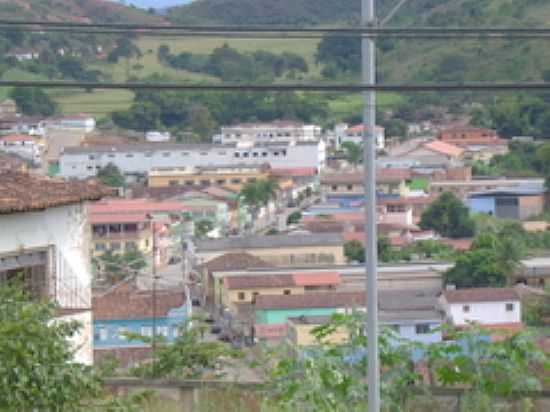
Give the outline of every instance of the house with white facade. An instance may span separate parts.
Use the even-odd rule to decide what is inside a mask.
[[[171,138],[171,136],[170,132],[148,131],[145,136],[147,142],[155,143],[164,142],[169,142]]]
[[[520,298],[517,292],[514,288],[472,288],[468,289],[445,290],[440,297],[440,303],[446,315],[447,321],[458,327],[465,326],[473,322],[480,324],[482,327],[512,329],[519,329],[522,327],[521,318],[521,303]]]
[[[97,171],[111,163],[115,165],[127,176],[146,176],[152,169],[163,168],[217,167],[235,165],[253,165],[260,166],[268,163],[271,169],[306,168],[314,168],[318,171],[325,166],[326,150],[324,141],[314,142],[244,144],[223,145],[205,144],[173,144],[159,143],[116,145],[102,145],[86,147],[75,147],[65,148],[60,157],[60,176],[67,178],[83,179],[95,176]]]
[[[91,280],[89,249],[89,233],[86,229],[86,218],[83,202],[97,200],[107,193],[105,188],[96,184],[80,182],[66,182],[14,171],[5,170],[0,172],[0,282],[6,282],[16,278],[21,278],[28,293],[36,299],[48,299],[55,303],[58,320],[75,320],[81,323],[82,327],[72,340],[76,350],[75,361],[89,364],[93,363],[92,344]]]
[[[30,161],[37,165],[41,164],[41,150],[39,145],[33,137],[26,135],[22,135],[12,134],[14,135],[0,136],[0,151],[13,154]]]
[[[10,57],[14,58],[18,61],[20,62],[25,61],[34,60],[39,58],[40,54],[38,51],[32,49],[16,48],[6,53],[6,57]]]
[[[363,125],[358,125],[350,127],[348,124],[343,123],[335,125],[334,132],[335,145],[338,149],[344,142],[351,142],[356,144],[360,144],[364,141],[363,134],[364,129]],[[384,150],[385,146],[385,129],[379,126],[375,126],[374,133],[376,144],[376,150]]]
[[[50,119],[46,122],[48,128],[60,130],[76,130],[81,131],[85,133],[89,133],[95,130],[96,125],[96,121],[92,116],[85,114],[75,114],[62,117]]]
[[[241,123],[230,126],[222,127],[219,135],[214,136],[213,143],[229,144],[243,142],[255,143],[270,142],[314,142],[321,139],[322,130],[320,126],[309,124],[304,124],[300,122],[280,120],[266,123]]]

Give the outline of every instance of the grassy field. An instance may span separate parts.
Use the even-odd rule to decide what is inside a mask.
[[[320,69],[315,63],[315,55],[319,39],[295,39],[291,40],[279,39],[235,39],[180,37],[176,38],[164,37],[160,38],[144,37],[137,40],[136,44],[141,50],[144,55],[143,60],[146,64],[147,70],[157,65],[162,67],[155,57],[159,46],[163,44],[169,46],[172,53],[180,53],[184,51],[199,54],[209,54],[216,48],[221,47],[225,42],[231,47],[243,52],[251,52],[259,50],[265,50],[277,54],[285,52],[292,52],[303,56],[309,67],[310,77],[319,76]],[[176,74],[185,72],[173,70]]]
[[[98,120],[107,117],[113,111],[125,110],[129,108],[133,101],[134,93],[126,90],[96,90],[90,93],[84,92],[77,92],[52,95],[58,104],[62,112],[67,114],[80,113],[82,112],[94,115]]]
[[[165,44],[169,46],[172,53],[179,53],[185,51],[202,54],[208,54],[225,43],[242,52],[251,52],[263,49],[274,53],[293,52],[304,57],[309,67],[308,79],[315,80],[320,79],[320,67],[315,62],[315,55],[319,39],[286,40],[282,39],[244,39],[161,37],[142,37],[134,41],[143,54],[140,58],[122,59],[116,64],[105,62],[94,63],[88,68],[99,70],[105,74],[107,79],[117,82],[126,82],[129,77],[144,78],[154,74],[159,74],[175,82],[218,82],[219,79],[208,75],[173,69],[161,64],[157,58],[157,51],[160,45]],[[50,94],[58,104],[62,113],[75,113],[84,112],[92,114],[100,119],[108,116],[110,112],[129,108],[133,99],[133,93],[125,90],[97,90],[90,92],[79,90],[51,90]],[[331,111],[329,122],[336,122],[344,118],[361,112],[362,102],[360,94],[341,94],[330,100],[329,107]],[[43,80],[41,76],[15,69],[7,71],[2,78],[8,80]],[[378,94],[378,101],[381,107],[395,105],[402,101],[403,97],[396,94]],[[0,89],[0,100],[7,97],[9,89]]]

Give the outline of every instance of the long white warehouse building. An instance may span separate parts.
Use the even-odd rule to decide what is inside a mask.
[[[115,165],[126,175],[144,175],[154,168],[166,168],[207,166],[211,167],[248,164],[253,165],[268,163],[272,169],[307,168],[315,168],[319,171],[325,165],[326,155],[326,147],[323,141],[317,142],[269,143],[250,145],[174,144],[138,144],[113,146],[107,145],[65,148],[60,157],[60,176],[67,178],[83,179],[95,176],[97,171],[111,163]]]

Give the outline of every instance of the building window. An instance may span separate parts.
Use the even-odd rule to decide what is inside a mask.
[[[238,300],[243,301],[241,300],[245,300],[245,292],[238,292]]]
[[[128,328],[126,327],[119,327],[118,330],[118,339],[121,340],[127,340],[127,336],[125,335],[128,331]]]
[[[258,157],[259,153],[258,152],[254,152],[252,153],[253,157]]]
[[[185,185],[189,186],[193,186],[194,185],[194,181],[192,180],[186,180],[185,183]]]
[[[353,185],[347,185],[347,190],[351,190],[349,191],[353,190]]]
[[[94,332],[94,340],[104,341],[108,339],[108,332],[107,328],[102,326],[103,327],[96,328]]]
[[[210,185],[210,180],[204,179],[200,181],[200,183],[201,185],[206,186]]]
[[[513,311],[514,311],[514,304],[512,303],[506,303],[506,311],[510,312]]]
[[[249,153],[248,152],[244,152],[243,155],[243,157],[248,158],[249,157]]]
[[[169,186],[175,187],[173,186],[178,186],[179,183],[178,180],[169,180]]]
[[[189,156],[189,152],[182,152],[181,155],[184,156]]]
[[[157,335],[159,336],[168,337],[169,330],[168,326],[158,326],[157,329]]]
[[[430,333],[430,325],[428,324],[419,324],[415,326],[416,334],[426,334]]]
[[[106,247],[104,243],[96,243],[95,246],[95,251],[100,252],[102,252],[106,250]]]
[[[337,191],[338,189],[338,185],[332,185],[331,188],[332,191]]]
[[[218,185],[222,185],[226,184],[226,180],[224,179],[218,179],[217,182]]]
[[[89,155],[89,160],[94,160],[95,159],[94,155]]]
[[[142,325],[141,328],[140,334],[145,337],[151,337],[152,335],[152,327],[147,325]]]
[[[121,249],[121,244],[118,242],[112,242],[110,245],[110,249],[114,251],[117,251]]]
[[[252,295],[252,303],[254,304],[256,301],[256,299],[259,294],[259,292],[253,292]]]
[[[132,154],[126,154],[126,157],[128,158],[132,158],[135,156]]]
[[[170,152],[165,152],[161,155],[164,157],[170,157]]]
[[[235,152],[234,155],[235,158],[239,158],[240,157],[240,153],[239,152]]]
[[[175,327],[172,327],[172,333],[174,338],[178,338],[180,334],[179,328],[177,326],[173,326]]]
[[[462,307],[464,313],[469,313],[470,311],[470,306],[468,305],[464,305],[463,308]]]
[[[285,294],[283,295],[291,295],[291,290],[287,289],[285,289],[283,293]]]
[[[262,157],[267,157],[268,155],[268,153],[266,152],[262,152]]]
[[[234,184],[239,184],[241,183],[241,179],[237,178],[233,178],[232,180],[231,178],[231,183]]]
[[[208,154],[208,152],[200,152],[200,155],[203,156],[207,156]]]
[[[277,151],[275,152],[273,152],[274,157],[275,156],[278,156],[279,154],[279,152]]]
[[[137,250],[137,244],[135,242],[131,241],[125,243],[125,250],[128,251],[132,251],[132,252]]]
[[[149,152],[148,152],[144,154],[145,157],[150,158],[154,155],[153,154]]]

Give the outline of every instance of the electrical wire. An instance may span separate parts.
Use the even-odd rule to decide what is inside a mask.
[[[0,87],[30,87],[72,89],[79,88],[88,90],[101,89],[148,90],[163,90],[212,91],[235,91],[268,92],[300,91],[309,92],[361,92],[368,91],[391,92],[463,91],[502,91],[525,90],[550,90],[550,82],[511,82],[507,83],[487,82],[441,83],[415,83],[366,85],[362,84],[312,83],[266,84],[234,83],[203,84],[148,82],[100,82],[21,80],[0,80]]]

